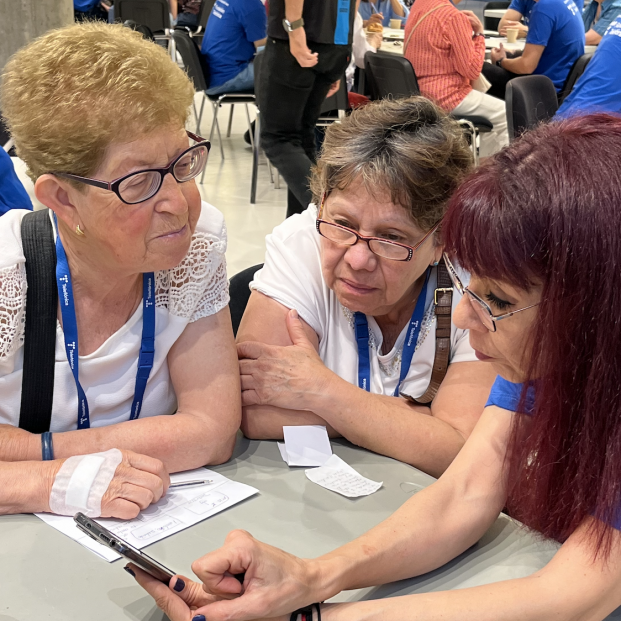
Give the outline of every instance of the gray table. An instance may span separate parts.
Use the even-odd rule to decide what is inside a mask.
[[[307,481],[302,468],[290,468],[282,461],[275,442],[252,442],[239,438],[233,461],[214,469],[231,478],[252,485],[260,490],[260,494],[193,527],[148,547],[146,551],[175,571],[191,575],[190,566],[194,559],[220,546],[230,529],[244,528],[258,538],[300,556],[311,557],[322,554],[358,536],[384,519],[419,489],[433,482],[433,478],[399,462],[354,447],[343,442],[333,442],[333,451],[368,478],[385,482],[383,488],[370,496],[352,501]],[[152,601],[122,569],[123,561],[107,563],[31,515],[0,516],[0,621],[33,619],[51,621],[110,621],[126,619],[145,621],[161,621],[165,618]],[[555,552],[557,545],[538,540],[506,516],[501,516],[478,544],[444,567],[418,578],[360,591],[343,593],[335,599],[341,601],[459,588],[528,575],[543,566]]]

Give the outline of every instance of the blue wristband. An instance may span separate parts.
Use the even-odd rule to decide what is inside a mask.
[[[52,433],[48,431],[49,432],[45,432],[41,435],[42,451],[42,460],[45,461],[54,460],[54,453],[53,448]]]
[[[510,382],[498,375],[492,387],[487,403],[485,407],[493,405],[511,411],[530,415],[533,413],[535,401],[535,387],[532,382],[528,387],[524,403],[522,408],[518,410],[524,388],[524,384]]]

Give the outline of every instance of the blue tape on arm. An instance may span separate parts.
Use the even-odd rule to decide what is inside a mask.
[[[485,407],[493,405],[510,411],[522,413],[531,415],[534,409],[535,395],[535,386],[531,383],[528,387],[525,401],[522,408],[518,409],[524,388],[524,384],[510,382],[498,375],[492,387],[487,403]]]

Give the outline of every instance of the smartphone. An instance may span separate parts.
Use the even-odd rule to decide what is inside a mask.
[[[117,552],[160,581],[168,585],[169,581],[176,574],[146,554],[137,549],[114,534],[98,523],[93,519],[80,512],[75,514],[74,519],[78,528],[93,539]]]

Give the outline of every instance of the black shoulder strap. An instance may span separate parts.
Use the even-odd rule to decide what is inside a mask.
[[[24,353],[21,405],[19,427],[33,433],[39,434],[50,430],[53,397],[57,310],[58,299],[55,274],[56,254],[49,210],[45,209],[28,214],[23,219],[21,225],[22,242],[26,263],[27,290]]]

